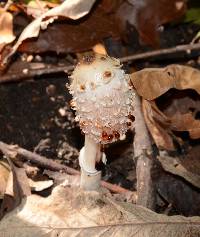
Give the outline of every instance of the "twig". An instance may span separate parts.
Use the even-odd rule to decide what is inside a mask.
[[[200,43],[195,43],[197,44],[189,44],[179,45],[174,47],[162,49],[152,51],[138,54],[132,55],[125,57],[121,58],[120,60],[122,63],[130,61],[134,61],[139,59],[143,59],[155,56],[159,56],[164,55],[171,54],[179,52],[184,52],[191,53],[192,50],[199,50],[200,48]]]
[[[30,162],[38,165],[39,167],[48,169],[54,171],[65,172],[72,175],[80,175],[80,172],[76,170],[65,165],[60,164],[43,156],[41,156],[35,153],[31,152],[16,145],[10,145],[0,141],[0,150],[1,150],[3,154],[9,154],[9,157],[16,157],[17,155],[21,157],[26,160],[30,161]],[[131,191],[116,185],[103,181],[101,181],[101,185],[106,188],[115,193],[119,193],[134,194]]]
[[[16,81],[20,81],[25,80],[31,77],[39,76],[45,74],[49,74],[61,72],[65,72],[67,73],[73,70],[74,69],[74,65],[69,65],[71,66],[63,66],[47,67],[40,69],[35,70],[31,69],[29,69],[27,74],[25,73],[21,73],[13,74],[9,75],[9,74],[0,77],[0,84],[2,83]]]
[[[137,204],[141,205],[153,210],[155,207],[155,188],[151,177],[153,165],[152,153],[151,140],[144,119],[142,110],[141,99],[138,95],[136,95],[135,102],[135,127],[134,150],[134,159],[136,160],[136,164],[137,186],[137,196],[138,194]]]
[[[123,57],[119,60],[123,63],[126,63],[130,61],[134,61],[140,59],[144,59],[156,56],[158,56],[176,53],[178,52],[182,52],[186,51],[188,53],[193,50],[199,50],[200,48],[200,43],[195,43],[197,44],[189,44],[179,45],[174,47],[163,49],[150,51],[150,52],[141,53]],[[73,70],[74,66],[75,65],[72,65],[68,66],[57,66],[49,68],[49,67],[41,69],[29,70],[28,74],[20,73],[10,75],[8,74],[4,76],[1,76],[0,80],[0,84],[2,83],[14,81],[19,81],[27,79],[31,77],[38,76],[45,74],[50,74],[54,73],[63,72],[64,71],[68,73]]]

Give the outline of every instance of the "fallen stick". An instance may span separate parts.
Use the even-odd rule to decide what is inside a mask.
[[[29,69],[27,74],[25,73],[17,73],[7,74],[3,76],[0,76],[0,84],[8,82],[15,82],[29,79],[30,78],[37,76],[40,76],[46,74],[51,74],[55,73],[64,72],[68,73],[74,69],[74,65],[64,66],[55,66],[49,67],[49,64],[48,66],[40,69]]]
[[[135,61],[140,59],[144,59],[156,56],[171,54],[179,52],[185,52],[189,53],[193,50],[199,50],[200,48],[200,43],[195,43],[197,44],[189,44],[179,45],[174,47],[156,50],[151,51],[127,56],[123,57],[119,60],[123,63],[126,63],[131,61]],[[31,69],[27,74],[23,73],[12,74],[2,75],[0,78],[0,84],[3,83],[7,82],[16,81],[26,80],[30,78],[30,77],[39,76],[45,74],[49,74],[61,72],[66,71],[64,72],[68,73],[74,69],[75,65],[71,65],[67,66],[57,66],[47,67],[40,69],[34,69],[36,70]]]
[[[142,108],[141,98],[137,95],[136,94],[135,103],[135,126],[134,149],[134,159],[136,162],[137,189],[137,204],[148,208],[154,210],[156,201],[155,198],[156,198],[156,194],[154,184],[152,178],[152,170],[154,163],[152,152],[151,139],[148,132],[143,115]]]
[[[80,175],[79,171],[69,167],[65,165],[60,164],[43,156],[41,156],[37,154],[20,147],[16,145],[10,145],[0,141],[0,149],[2,153],[8,156],[13,159],[19,156],[26,160],[39,166],[39,167],[48,169],[54,171],[65,172],[71,175]],[[131,191],[114,184],[109,183],[104,181],[101,181],[101,185],[106,188],[112,192],[117,193],[124,193],[132,195],[135,193]]]
[[[192,50],[199,50],[200,48],[200,43],[193,44],[189,43],[191,44],[177,45],[178,46],[163,49],[155,50],[147,52],[137,54],[124,57],[119,60],[122,62],[122,63],[130,61],[138,60],[139,59],[143,59],[151,57],[164,55],[176,53],[181,52],[188,52],[186,53],[190,54]]]

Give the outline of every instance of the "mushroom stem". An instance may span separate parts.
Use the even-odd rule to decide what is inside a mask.
[[[85,189],[86,190],[98,190],[100,186],[101,174],[101,172],[96,170],[95,165],[96,161],[100,160],[102,154],[100,150],[100,144],[94,142],[94,140],[90,138],[90,137],[86,135],[85,138],[85,143],[83,148],[81,149],[79,157],[79,162],[81,169],[81,179],[80,184],[81,188]]]

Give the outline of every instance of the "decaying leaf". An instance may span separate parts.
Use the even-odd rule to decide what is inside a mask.
[[[190,216],[196,215],[200,215],[200,193],[197,189],[197,188],[192,186],[188,183],[184,181],[185,180],[177,177],[178,176],[170,175],[172,174],[161,172],[163,173],[159,175],[156,180],[156,186],[159,194],[169,203],[179,212],[183,215]],[[196,235],[190,235],[195,237],[199,235],[198,234]],[[185,235],[182,236],[185,237]]]
[[[15,37],[13,31],[13,17],[11,13],[7,12],[2,8],[0,8],[0,53],[5,45],[10,43],[14,41]]]
[[[6,190],[7,182],[9,177],[10,169],[8,163],[5,161],[1,160],[0,163],[0,198],[1,200],[4,196],[4,194]]]
[[[170,65],[160,69],[156,68],[152,68],[144,69],[135,73],[131,74],[131,80],[139,95],[148,100],[153,100],[168,91],[169,89],[174,88],[181,90],[188,89],[195,89],[200,95],[200,71],[191,67],[187,66],[179,65]]]
[[[177,113],[173,115],[170,119],[171,119],[171,123],[172,125],[171,129],[177,131],[188,131],[192,139],[196,139],[200,138],[200,121],[194,118],[194,117],[190,111],[189,113],[183,114]]]
[[[200,138],[200,122],[196,116],[200,110],[200,99],[198,93],[200,93],[200,71],[191,67],[178,65],[171,65],[162,69],[144,69],[131,75],[131,80],[137,92],[144,98],[143,103],[143,110],[146,123],[153,138],[157,146],[169,150],[175,150],[174,143],[182,144],[182,139],[174,135],[174,131],[187,131],[192,139],[196,139]],[[166,95],[164,101],[160,102],[159,107],[154,100],[162,95],[172,88],[179,89],[173,93],[170,92]],[[186,89],[192,89],[194,93],[190,96],[191,90],[186,92]]]
[[[52,186],[53,185],[53,181],[51,180],[35,181],[31,179],[28,179],[29,185],[32,191],[39,192],[44,190]]]
[[[142,102],[144,116],[146,124],[158,148],[164,148],[168,150],[173,150],[175,149],[172,137],[172,133],[169,128],[170,128],[170,122],[169,118],[158,109],[154,101],[148,101],[144,99],[143,100],[143,104]]]
[[[21,203],[21,200],[25,197],[31,194],[30,188],[29,186],[27,177],[24,169],[23,168],[19,168],[15,166],[9,157],[7,157],[11,171],[9,174],[9,176],[6,187],[6,192],[5,190],[3,201],[0,210],[0,218],[1,218],[8,212],[12,210]]]
[[[80,18],[87,14],[90,10],[95,1],[96,0],[68,0],[66,1],[65,1],[60,5],[56,7],[51,9],[40,16],[30,23],[23,31],[18,39],[16,43],[13,47],[11,52],[4,58],[4,63],[6,63],[7,59],[13,54],[14,54],[17,49],[21,43],[25,40],[33,37],[37,37],[39,35],[40,29],[46,29],[49,23],[50,24],[51,23],[60,16],[69,18],[75,20]]]
[[[190,234],[190,236],[198,236],[200,233],[200,217],[194,217],[188,218],[181,216],[168,217],[164,215],[160,215],[140,206],[115,202],[104,194],[95,192],[85,192],[77,188],[71,188],[60,185],[55,188],[49,197],[45,198],[34,195],[30,196],[16,209],[4,217],[4,218],[0,223],[0,231],[5,237],[12,236],[18,237],[49,236],[58,236],[62,237],[69,236],[99,236],[103,237],[110,236],[117,237],[134,236],[139,237],[143,236],[154,237],[160,236],[162,230],[162,237],[170,237],[168,236],[181,237],[186,236]]]
[[[71,175],[64,173],[53,171],[48,170],[44,170],[43,174],[47,175],[49,178],[53,179],[55,184],[57,184],[57,185],[62,183],[65,182],[65,184],[71,186],[76,187],[74,186],[79,187],[80,185],[80,176],[78,175]]]
[[[37,39],[33,39],[27,40],[20,45],[18,51],[22,52],[31,53],[41,53],[51,51],[53,51],[57,53],[80,52],[92,49],[93,46],[100,42],[104,39],[111,36],[115,38],[119,37],[119,31],[117,26],[117,22],[113,18],[113,14],[106,12],[102,3],[99,3],[92,11],[89,15],[78,21],[74,24],[73,22],[69,21],[56,22],[48,27],[46,31],[41,31]],[[105,50],[103,51],[101,50],[102,54]]]
[[[120,8],[118,10],[118,15],[122,21],[123,25],[125,26],[127,20],[130,24],[134,25],[139,33],[141,39],[144,43],[149,44],[155,46],[159,46],[159,27],[164,24],[179,19],[185,12],[186,8],[186,4],[185,0],[164,0],[160,1],[154,0],[130,0],[128,1],[124,1]]]
[[[158,156],[158,160],[160,161],[162,166],[164,170],[171,173],[182,177],[189,182],[195,186],[195,187],[200,188],[200,175],[196,174],[197,173],[191,172],[189,169],[188,171],[186,166],[185,168],[184,166],[181,162],[181,160],[177,157],[173,157],[167,156],[166,154],[164,155]]]

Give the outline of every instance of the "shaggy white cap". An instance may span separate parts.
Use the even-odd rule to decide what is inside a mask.
[[[133,109],[134,91],[129,84],[129,75],[125,74],[124,70],[121,69],[120,60],[103,55],[96,54],[83,57],[82,61],[78,63],[71,76],[72,80],[70,87],[70,93],[73,95],[72,106],[76,111],[76,120],[79,121],[82,131],[97,143],[106,144],[118,140],[121,136],[125,134],[132,124],[133,118]]]

